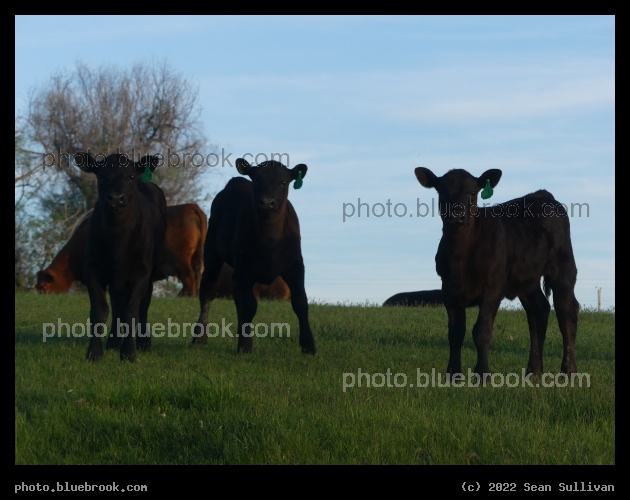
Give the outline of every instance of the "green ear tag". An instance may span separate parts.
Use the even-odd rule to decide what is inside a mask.
[[[151,182],[152,180],[153,175],[149,167],[149,165],[148,164],[145,168],[145,170],[142,174],[141,178],[144,183]]]
[[[491,180],[487,179],[486,185],[484,189],[483,189],[481,193],[481,197],[482,199],[486,199],[490,198],[493,194],[493,190],[491,186],[490,185],[490,181]]]
[[[298,171],[298,176],[293,185],[294,189],[299,189],[301,188],[303,183],[301,171]]]

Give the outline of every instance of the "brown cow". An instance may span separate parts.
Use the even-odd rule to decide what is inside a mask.
[[[207,231],[207,217],[198,205],[190,203],[167,207],[167,227],[166,238],[162,255],[154,281],[162,280],[172,276],[177,276],[184,286],[178,296],[197,296],[203,265],[203,247]],[[84,252],[91,212],[79,224],[69,239],[47,268],[38,272],[36,288],[39,293],[47,294],[56,293],[67,293],[75,280],[84,284]]]
[[[39,294],[50,294],[67,293],[73,284],[77,281],[84,284],[83,278],[84,270],[84,254],[85,244],[87,237],[91,212],[83,219],[74,230],[70,238],[54,258],[49,266],[42,270],[38,271],[37,276],[36,289]]]
[[[183,204],[167,207],[167,231],[164,249],[154,281],[158,281],[175,275],[184,286],[177,296],[197,296],[203,268],[203,248],[207,231],[207,220],[206,215],[197,204]]]

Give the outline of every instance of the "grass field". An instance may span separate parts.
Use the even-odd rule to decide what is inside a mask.
[[[46,296],[15,294],[15,463],[21,465],[211,465],[215,464],[344,465],[615,465],[615,312],[581,311],[576,354],[579,372],[590,378],[572,384],[558,375],[563,345],[553,311],[544,349],[546,378],[523,380],[529,345],[525,314],[520,310],[500,310],[489,354],[496,387],[446,386],[444,375],[448,358],[445,309],[312,304],[309,312],[319,354],[315,357],[300,354],[297,322],[288,302],[260,302],[255,322],[259,327],[251,355],[236,355],[236,339],[227,333],[237,320],[232,301],[216,300],[211,307],[211,320],[220,327],[206,345],[192,347],[190,331],[184,336],[184,323],[194,323],[198,312],[197,299],[154,298],[149,321],[165,325],[161,336],[155,338],[150,352],[139,352],[136,363],[120,362],[117,352],[107,351],[99,363],[86,362],[89,298],[85,295]],[[463,352],[463,370],[474,369],[475,351],[470,332],[477,311],[470,308]],[[286,323],[283,335],[269,333],[271,323]]]

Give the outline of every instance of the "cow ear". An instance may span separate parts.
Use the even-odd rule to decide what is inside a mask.
[[[485,188],[489,181],[490,187],[494,188],[498,183],[502,175],[502,171],[498,169],[489,169],[477,178],[477,184],[480,190],[481,189]]]
[[[246,175],[248,176],[250,175],[252,166],[244,159],[239,157],[236,161],[236,168],[238,172],[242,175]]]
[[[93,158],[90,153],[86,152],[76,152],[74,155],[74,160],[76,165],[83,171],[91,174],[94,170],[95,162]]]
[[[415,175],[417,179],[421,185],[427,188],[435,188],[437,185],[438,178],[430,169],[423,167],[417,167],[414,171]]]
[[[308,168],[306,164],[299,164],[292,168],[291,170],[291,180],[295,180],[298,179],[298,176],[303,179],[305,177]]]
[[[136,165],[136,169],[141,173],[145,171],[148,165],[149,170],[152,172],[158,167],[159,163],[159,158],[156,156],[150,155],[146,155],[142,157]]]

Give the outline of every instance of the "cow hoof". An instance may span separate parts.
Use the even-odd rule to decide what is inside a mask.
[[[120,356],[120,360],[123,361],[135,362],[136,358],[136,357],[135,353],[121,353]]]
[[[146,352],[150,350],[151,348],[151,343],[145,342],[141,342],[136,345],[138,350]]]
[[[473,377],[473,378],[470,382],[474,388],[480,386],[485,387],[490,385],[491,373],[485,372],[482,374],[476,372]],[[460,380],[464,380],[464,376],[462,373],[460,376]]]
[[[208,341],[206,336],[202,336],[198,337],[193,337],[192,341],[192,345],[198,345],[207,344]]]
[[[102,359],[103,355],[103,348],[101,343],[97,342],[91,341],[88,347],[86,354],[86,359],[90,361],[97,361]]]
[[[314,356],[316,355],[316,351],[315,347],[309,348],[302,347],[302,353],[305,354],[309,354]]]
[[[102,353],[99,354],[91,352],[88,352],[86,358],[88,361],[92,361],[93,362],[98,361],[102,359]]]

